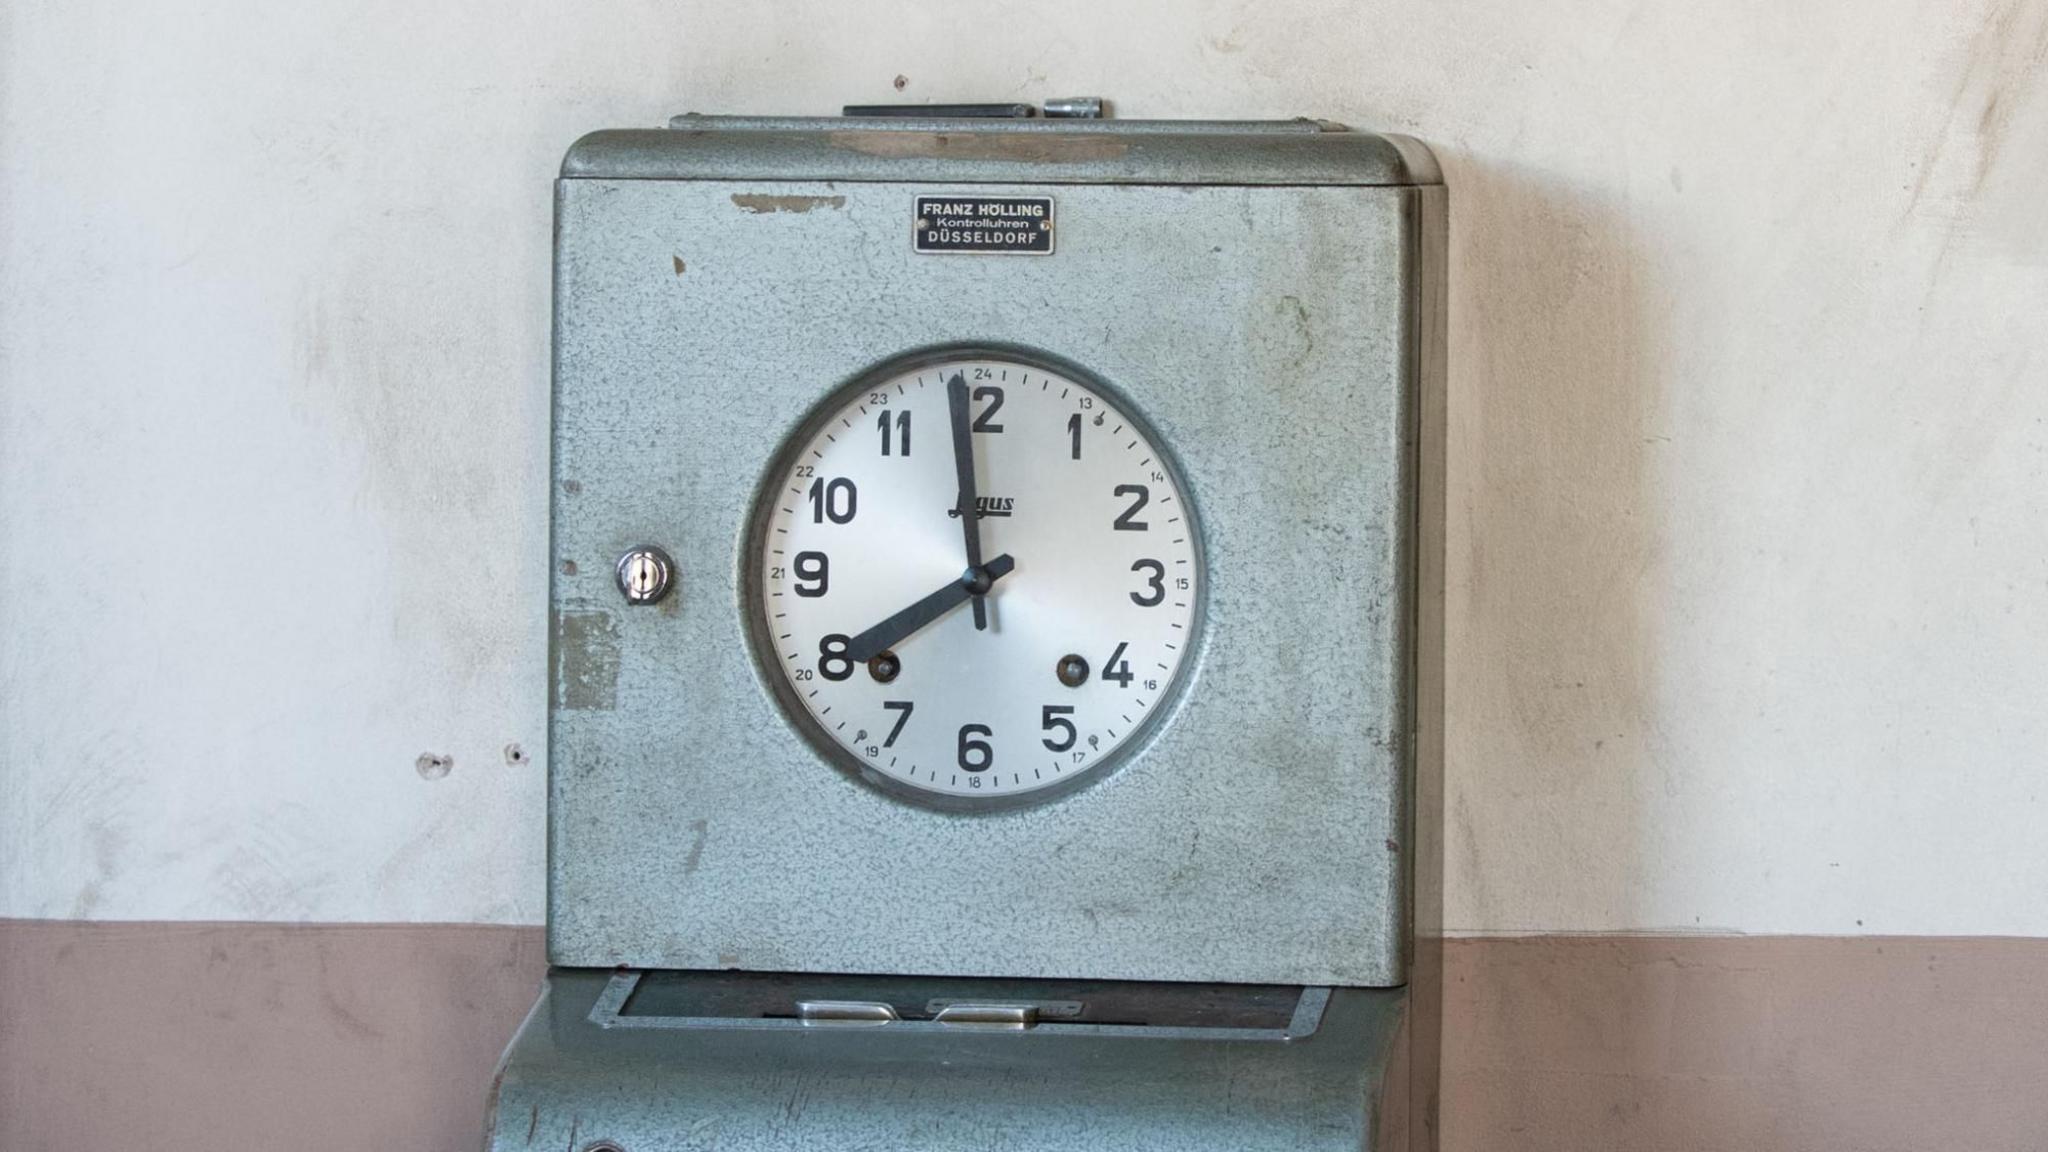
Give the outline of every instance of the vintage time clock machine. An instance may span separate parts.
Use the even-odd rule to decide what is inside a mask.
[[[547,984],[507,1053],[492,1100],[491,1148],[615,1152],[697,1149],[1304,1149],[1408,1146],[1406,1077],[1431,1075],[1409,986],[1416,920],[1417,799],[1436,757],[1438,547],[1445,198],[1434,161],[1419,143],[1318,122],[1116,121],[1085,100],[1047,106],[853,109],[833,118],[677,117],[667,129],[598,132],[575,143],[556,186]]]

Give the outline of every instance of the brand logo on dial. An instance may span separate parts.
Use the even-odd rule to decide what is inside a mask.
[[[976,520],[994,517],[1009,517],[1013,513],[1014,497],[978,496],[975,502]],[[952,518],[958,519],[961,511],[957,508],[948,508],[947,515]]]

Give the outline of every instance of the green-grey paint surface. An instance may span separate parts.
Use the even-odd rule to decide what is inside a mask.
[[[1002,193],[1057,198],[1057,254],[1041,258],[932,257],[911,252],[912,197],[946,185],[876,181],[868,166],[879,152],[927,165],[929,148],[974,155],[977,177],[1006,153],[950,133],[874,132],[843,181],[755,178],[757,131],[675,132],[667,179],[653,179],[642,133],[624,177],[573,157],[558,188],[552,592],[558,622],[612,609],[611,696],[558,689],[550,744],[550,958],[566,965],[1394,985],[1404,980],[1417,332],[1440,283],[1416,258],[1424,230],[1441,226],[1441,188],[1386,185],[1388,149],[1353,144],[1358,186],[1012,183]],[[792,729],[759,677],[743,631],[739,549],[761,474],[788,431],[834,386],[903,351],[956,341],[1011,345],[1070,359],[1101,377],[1146,415],[1178,457],[1204,524],[1209,596],[1204,646],[1180,707],[1148,749],[1099,785],[1034,808],[981,817],[941,813],[900,802],[836,771]],[[658,607],[624,609],[611,582],[612,559],[643,541],[674,555],[679,589]],[[1177,148],[1227,156],[1251,139],[1214,131]],[[1022,171],[1041,177],[1066,147],[1035,136]],[[1111,124],[1077,135],[1086,166],[1116,130]],[[564,685],[597,675],[584,659]]]

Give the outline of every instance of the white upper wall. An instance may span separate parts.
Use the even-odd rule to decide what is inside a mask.
[[[1713,929],[1763,932],[2048,934],[2048,382],[2048,2],[1451,3],[847,4],[116,3],[19,0],[0,9],[0,916],[536,921],[542,917],[549,181],[565,145],[592,127],[656,125],[677,110],[820,114],[848,101],[1030,99],[1099,91],[1128,116],[1321,116],[1418,134],[1436,145],[1452,189],[1448,924],[1459,931]],[[422,752],[453,756],[446,779],[420,778]]]

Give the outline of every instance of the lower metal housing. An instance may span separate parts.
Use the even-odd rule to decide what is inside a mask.
[[[556,968],[507,1053],[495,1083],[488,1149],[608,1152],[847,1150],[961,1152],[1009,1147],[1045,1152],[1368,1149],[1404,1087],[1386,1082],[1407,1000],[1405,989],[1294,989],[1271,1021],[1215,1003],[1238,991],[1230,986],[1188,986],[1156,996],[1099,983],[1026,1026],[901,1018],[880,1023],[785,1016],[709,1017],[635,1013],[633,991],[644,974]],[[733,973],[658,973],[670,992],[686,1001],[701,984],[711,1000],[730,990]],[[1120,998],[1153,1023],[1101,1021],[1085,1005]],[[936,1007],[948,998],[946,980],[908,996],[897,994]],[[810,980],[840,981],[850,996],[873,999],[859,977]]]

